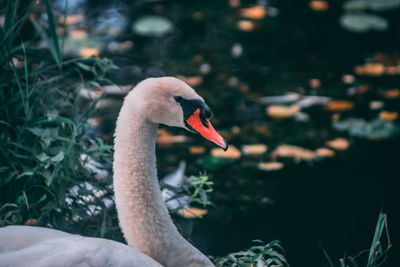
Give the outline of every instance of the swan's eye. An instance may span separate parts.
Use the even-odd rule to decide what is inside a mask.
[[[181,96],[175,96],[174,98],[177,103],[181,103],[183,99]]]

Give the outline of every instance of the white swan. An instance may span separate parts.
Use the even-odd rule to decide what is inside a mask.
[[[208,119],[211,115],[210,109],[191,87],[176,78],[166,77],[147,79],[138,84],[126,97],[118,118],[115,135],[114,170],[114,182],[115,200],[121,229],[129,246],[110,240],[80,236],[46,228],[23,226],[11,226],[0,228],[0,266],[38,266],[42,267],[51,266],[162,266],[178,267],[183,266],[213,266],[210,260],[182,237],[177,231],[163,202],[157,176],[155,150],[156,133],[159,124],[184,128],[197,133],[226,150],[228,144],[213,128]]]

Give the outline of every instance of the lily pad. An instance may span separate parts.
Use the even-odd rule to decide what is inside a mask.
[[[400,126],[392,121],[388,121],[379,119],[375,119],[369,122],[365,121],[364,119],[352,118],[345,119],[347,120],[333,122],[333,128],[340,131],[349,131],[350,135],[363,138],[376,139],[381,139],[393,137],[400,133]]]
[[[172,31],[173,27],[173,26],[172,22],[165,18],[158,16],[144,16],[135,21],[133,25],[133,30],[136,34],[149,37],[157,37],[162,36]]]
[[[381,11],[394,9],[400,7],[400,0],[352,0],[344,3],[343,7],[347,10],[363,10],[368,9],[376,11]]]
[[[364,33],[370,31],[370,30],[383,31],[387,29],[389,25],[388,21],[384,18],[380,16],[362,13],[348,13],[341,16],[340,20],[340,24],[347,30],[359,33]]]

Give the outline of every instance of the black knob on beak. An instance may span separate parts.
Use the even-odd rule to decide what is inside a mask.
[[[202,101],[200,109],[201,111],[200,113],[206,118],[208,119],[209,118],[212,116],[212,112],[208,105],[203,102]]]

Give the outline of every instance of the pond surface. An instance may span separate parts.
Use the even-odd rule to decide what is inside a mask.
[[[120,69],[109,74],[109,78],[119,85],[132,85],[149,76],[179,76],[195,88],[214,111],[213,125],[227,138],[229,143],[240,150],[243,145],[264,144],[269,148],[263,153],[248,153],[232,159],[221,159],[210,154],[213,147],[197,137],[176,129],[168,129],[169,135],[188,135],[190,140],[183,143],[159,144],[158,159],[160,177],[177,167],[181,159],[188,160],[187,174],[195,174],[206,170],[216,184],[211,199],[216,205],[194,228],[192,240],[203,252],[213,255],[223,255],[249,247],[255,238],[268,242],[275,239],[281,240],[291,266],[327,266],[319,242],[333,259],[339,259],[343,254],[354,255],[370,246],[378,214],[381,209],[388,213],[389,230],[394,242],[399,235],[398,189],[397,185],[398,171],[400,91],[400,34],[399,8],[377,12],[391,25],[385,29],[360,32],[345,30],[338,21],[345,12],[342,1],[330,1],[328,6],[317,6],[310,1],[76,1],[69,1],[69,15],[81,14],[85,18],[69,26],[64,48],[66,56],[72,56],[86,47],[94,48],[103,56],[111,58]],[[105,123],[102,136],[109,139],[122,97],[113,95],[103,111]],[[276,170],[262,168],[260,163],[281,162],[284,167]],[[386,264],[394,267],[398,250],[395,246]],[[294,151],[286,153],[283,144],[295,146]],[[204,147],[197,154],[188,148],[194,146]],[[326,143],[340,137],[339,146]],[[62,10],[64,1],[56,1],[56,6]],[[280,99],[272,99],[267,96],[286,96]],[[257,7],[251,11],[240,8]],[[298,103],[306,98],[308,104]],[[313,99],[307,96],[322,96]]]

